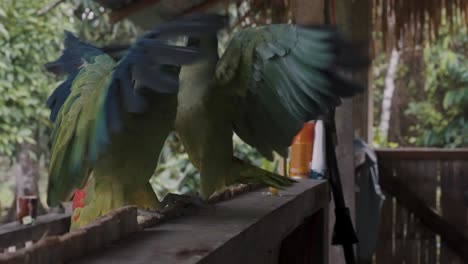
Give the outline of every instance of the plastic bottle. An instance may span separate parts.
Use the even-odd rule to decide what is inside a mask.
[[[305,123],[302,129],[294,138],[291,146],[290,155],[290,162],[289,171],[290,177],[309,178],[310,170],[310,162],[312,161],[312,157],[314,141],[314,131],[315,123],[312,121]]]
[[[312,155],[313,157],[310,168],[310,179],[323,179],[325,175],[326,171],[326,159],[325,138],[325,134],[324,125],[322,120],[315,121],[315,127],[313,153]]]

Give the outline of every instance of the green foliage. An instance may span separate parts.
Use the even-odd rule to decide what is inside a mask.
[[[468,32],[467,27],[455,26],[451,34],[449,27],[446,23],[439,28],[439,37],[426,46],[413,48],[403,47],[400,62],[395,80],[397,87],[395,93],[401,96],[400,101],[394,102],[405,115],[397,115],[392,111],[392,120],[397,119],[391,125],[398,123],[398,128],[390,126],[390,130],[398,129],[401,136],[395,143],[389,142],[378,134],[378,130],[374,128],[374,144],[381,147],[404,146],[431,147],[444,147],[451,148],[468,146]],[[387,71],[389,56],[383,52],[378,52],[373,64],[374,118],[374,127],[378,127],[379,124],[385,77]]]
[[[90,42],[102,45],[117,42],[132,42],[139,30],[128,21],[112,25],[104,8],[90,0],[76,0],[73,6],[67,3],[63,3],[48,13],[40,17],[35,12],[52,1],[3,0],[0,4],[0,43],[2,47],[0,63],[0,92],[2,96],[0,100],[0,155],[13,157],[18,144],[25,142],[35,143],[38,141],[47,142],[46,135],[50,126],[48,119],[49,112],[46,107],[45,102],[52,89],[56,87],[59,80],[54,81],[53,77],[45,72],[42,66],[46,62],[56,59],[60,53],[64,30],[75,32],[82,38]],[[48,148],[44,143],[40,152],[46,152]]]
[[[399,147],[399,144],[396,142],[388,141],[388,138],[381,135],[380,131],[377,127],[373,127],[372,132],[373,130],[373,146],[377,148],[395,148]]]
[[[436,42],[424,48],[425,78],[424,96],[423,99],[410,103],[406,113],[408,115],[416,118],[416,123],[410,128],[417,136],[410,137],[410,142],[418,146],[435,147],[447,147],[451,148],[468,146],[468,61],[467,57],[468,39],[467,28],[460,28],[456,35],[451,36],[448,30],[448,27],[444,27],[441,35]]]
[[[42,66],[46,62],[52,60],[58,56],[62,40],[62,33],[64,29],[70,30],[72,26],[64,11],[65,5],[52,11],[50,15],[38,17],[35,12],[45,4],[41,1],[13,0],[3,0],[0,4],[0,45],[2,46],[0,64],[0,113],[0,154],[12,157],[17,145],[26,142],[35,143],[43,133],[44,129],[49,126],[48,117],[49,113],[45,106],[45,100],[56,84],[47,78]]]
[[[199,173],[189,160],[188,156],[185,152],[181,143],[175,134],[172,134],[168,139],[164,148],[161,154],[158,167],[151,181],[152,186],[159,198],[163,198],[168,192],[177,193],[187,193],[199,190],[199,181],[200,177]],[[235,134],[233,138],[234,153],[238,157],[270,171],[275,171],[277,166],[278,157],[272,162],[268,161],[257,151],[245,143],[238,137]]]
[[[199,189],[199,174],[190,161],[187,154],[186,154],[180,141],[174,133],[169,136],[163,149],[159,160],[159,164],[150,182],[159,198],[163,198],[168,192],[179,193],[187,193]]]
[[[75,32],[80,38],[97,45],[102,45],[132,43],[141,32],[134,24],[127,20],[122,21],[114,24],[110,23],[109,10],[101,6],[93,0],[74,0],[77,5],[73,12],[75,16],[72,20],[75,28]]]
[[[70,30],[84,40],[99,46],[130,43],[142,32],[130,22],[125,20],[115,24],[111,24],[107,10],[91,0],[76,0],[63,3],[45,15],[40,17],[36,16],[37,11],[53,1],[2,0],[0,4],[0,41],[2,48],[0,55],[0,91],[2,95],[0,99],[0,156],[14,157],[17,146],[23,142],[40,143],[41,173],[46,174],[47,154],[49,150],[47,134],[50,134],[50,123],[48,119],[49,112],[45,104],[47,98],[62,79],[54,77],[44,71],[42,64],[55,59],[59,56],[63,39],[63,30]],[[168,140],[160,158],[160,163],[151,182],[159,197],[164,196],[168,191],[183,193],[190,192],[198,189],[199,174],[190,162],[181,144],[174,134]],[[244,143],[238,138],[234,136],[234,146],[236,155],[272,171],[276,168],[276,162],[268,162],[257,152]],[[7,170],[8,165],[1,163],[0,168]],[[6,190],[1,189],[0,193],[10,196]],[[0,198],[6,205],[11,201]],[[12,184],[10,180],[8,184],[3,184],[4,188]],[[41,185],[41,193],[45,187]],[[45,182],[47,177],[41,177]]]

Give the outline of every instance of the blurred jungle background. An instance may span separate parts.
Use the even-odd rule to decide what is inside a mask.
[[[132,42],[142,31],[126,19],[111,24],[108,10],[95,1],[87,0],[54,1],[2,0],[0,4],[0,46],[0,132],[0,218],[6,220],[13,216],[15,195],[18,186],[28,186],[45,201],[50,144],[51,125],[48,119],[49,112],[45,104],[47,97],[61,80],[45,72],[41,65],[58,57],[60,53],[64,30],[69,30],[83,39],[107,50],[112,50]],[[447,148],[468,147],[468,32],[459,10],[455,9],[446,10],[436,30],[407,30],[408,38],[397,38],[389,33],[394,23],[381,23],[387,15],[379,5],[375,5],[374,15],[377,22],[374,28],[372,49],[374,57],[370,78],[374,99],[374,145],[380,147],[440,147]],[[160,197],[169,192],[191,192],[196,186],[198,174],[191,164],[176,136],[171,135],[161,156],[159,165],[152,180],[153,187]],[[292,22],[289,1],[244,1],[226,1],[225,8],[230,16],[231,26],[223,35],[224,42],[238,29],[267,23]],[[261,157],[257,152],[235,138],[235,152],[241,157],[247,157],[258,165],[270,170],[276,169],[277,162],[269,162]],[[430,25],[422,16],[421,28]]]

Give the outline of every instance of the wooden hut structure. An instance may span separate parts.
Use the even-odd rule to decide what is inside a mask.
[[[340,247],[329,247],[329,187],[325,181],[304,181],[288,190],[279,198],[267,199],[262,190],[257,190],[217,205],[214,211],[208,208],[171,221],[149,219],[137,221],[135,207],[124,208],[77,232],[66,234],[69,223],[68,215],[49,215],[41,218],[35,226],[25,227],[12,226],[0,227],[0,249],[13,243],[19,245],[28,240],[40,241],[34,245],[12,254],[0,254],[0,263],[47,263],[52,260],[79,263],[328,263],[344,263]],[[463,187],[468,186],[468,150],[431,150],[378,150],[381,184],[387,195],[383,210],[379,243],[373,263],[468,263],[468,209],[463,198]],[[238,15],[232,24],[233,28],[277,21],[284,22],[291,20],[299,24],[318,23],[334,23],[353,40],[369,44],[369,52],[379,43],[370,41],[373,27],[383,32],[383,45],[391,45],[401,40],[416,46],[437,35],[442,16],[450,16],[449,23],[467,24],[468,0],[240,0],[231,2],[239,9],[242,2],[247,2],[249,7]],[[353,216],[356,199],[352,140],[356,137],[371,140],[372,108],[372,93],[368,91],[352,100],[345,100],[337,112],[338,152],[346,200]],[[145,29],[165,19],[190,13],[226,10],[226,0],[95,0],[110,9],[113,22],[128,18]],[[364,73],[354,77],[365,85],[369,80],[368,75]],[[423,31],[430,32],[428,39],[423,38]]]

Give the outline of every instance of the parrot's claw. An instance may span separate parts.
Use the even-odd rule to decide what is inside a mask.
[[[184,195],[169,193],[165,197],[162,202],[164,208],[177,206],[175,207],[177,207],[181,205],[184,207],[192,206],[201,207],[205,207],[207,204],[203,199],[196,194]]]
[[[209,203],[215,203],[223,201],[229,200],[241,194],[252,190],[256,188],[256,186],[254,185],[242,184],[237,184],[235,185],[228,186],[223,189],[224,190],[218,191],[217,191],[208,198]]]
[[[137,219],[138,223],[141,227],[146,228],[154,225],[164,220],[164,216],[160,211],[156,210],[150,210],[142,209],[138,208],[138,212]]]
[[[150,210],[142,209],[138,209],[138,216],[156,218],[162,218],[163,216],[163,215],[160,211],[156,210]]]
[[[162,202],[163,208],[161,212],[166,219],[170,219],[176,217],[185,215],[189,215],[197,213],[200,209],[205,208],[212,209],[213,205],[211,205],[204,201],[202,198],[195,194],[193,195],[180,195],[171,193],[171,194],[166,195]]]

